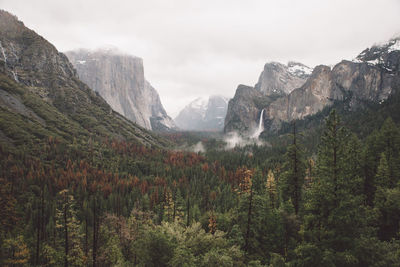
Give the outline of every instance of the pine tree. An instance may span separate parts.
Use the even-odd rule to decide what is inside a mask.
[[[276,207],[277,197],[277,189],[276,182],[274,174],[271,169],[269,170],[268,170],[266,186],[266,189],[268,193],[271,207],[272,209]]]
[[[378,237],[382,240],[389,240],[396,237],[399,233],[400,213],[400,187],[395,185],[391,175],[390,167],[387,161],[387,156],[382,152],[377,171],[375,179],[376,189],[374,203],[375,210],[377,211],[378,216]]]
[[[74,197],[71,195],[67,189],[58,192],[58,200],[59,202],[57,210],[56,227],[59,229],[61,245],[64,251],[64,266],[84,266],[84,254],[81,245],[81,240],[83,236],[80,232],[80,227],[79,222],[76,216],[75,205]]]
[[[383,124],[379,131],[374,131],[367,139],[363,157],[364,181],[364,190],[367,204],[373,207],[375,191],[377,188],[376,181],[375,181],[382,154],[384,153],[388,167],[388,172],[390,183],[392,187],[400,180],[400,133],[398,129],[391,118],[389,117]]]
[[[249,244],[251,225],[253,206],[253,185],[252,181],[253,171],[248,169],[244,167],[242,167],[236,172],[240,175],[239,179],[239,183],[237,191],[240,196],[243,197],[247,198],[248,202],[247,213],[247,220],[244,241],[245,239],[245,246],[244,248],[247,253],[249,250]]]
[[[298,142],[298,135],[296,132],[296,126],[294,121],[293,125],[292,144],[289,146],[285,155],[286,161],[284,165],[284,169],[287,170],[282,174],[281,187],[282,193],[282,197],[284,201],[291,199],[295,210],[295,214],[297,215],[299,211],[301,202],[302,194],[302,188],[304,183],[305,175],[305,163],[303,157],[303,153],[301,147]]]
[[[386,157],[385,152],[381,153],[379,164],[377,169],[377,173],[375,179],[375,183],[376,187],[387,188],[392,187],[392,183],[391,183],[389,167]]]
[[[320,260],[319,265],[326,265],[333,264],[339,266],[351,264],[357,261],[354,255],[354,244],[356,239],[359,238],[364,229],[364,225],[366,221],[363,214],[362,184],[360,176],[360,164],[357,163],[360,157],[360,149],[358,140],[353,136],[349,135],[345,128],[341,126],[339,118],[334,109],[327,118],[325,129],[322,136],[316,164],[316,176],[307,195],[307,200],[305,213],[305,237],[306,243],[298,247],[298,253],[304,253],[303,249],[317,246],[320,251],[314,253],[322,253],[323,257]]]
[[[384,121],[384,123],[381,128],[380,133],[381,144],[383,145],[383,151],[385,154],[389,169],[389,173],[392,187],[400,180],[400,133],[398,129],[390,117]]]

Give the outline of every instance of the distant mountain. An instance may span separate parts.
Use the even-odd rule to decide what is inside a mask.
[[[50,137],[66,143],[78,142],[85,143],[90,139],[104,140],[108,138],[122,140],[126,140],[149,145],[160,145],[160,138],[116,113],[111,108],[103,99],[79,79],[73,66],[65,55],[57,51],[55,47],[42,37],[26,27],[13,15],[5,11],[0,10],[0,144],[12,148],[33,145]]]
[[[184,130],[203,131],[220,131],[223,129],[225,116],[227,111],[228,99],[222,96],[211,96],[208,98],[198,98],[193,101],[181,110],[177,117],[175,118],[175,122],[178,127]]]
[[[295,119],[301,119],[309,115],[315,114],[336,101],[346,101],[349,110],[354,110],[368,102],[379,103],[386,100],[392,92],[393,84],[400,77],[400,54],[399,47],[400,39],[396,38],[384,44],[374,46],[365,50],[352,61],[344,60],[332,67],[321,65],[314,68],[310,76],[309,68],[302,70],[303,82],[296,75],[290,76],[287,72],[288,67],[278,63],[271,63],[266,65],[259,81],[254,88],[250,87],[244,90],[240,87],[240,93],[236,93],[234,98],[230,101],[224,129],[227,132],[235,130],[243,131],[250,131],[259,119],[261,110],[266,110],[263,117],[266,130],[278,130],[283,122],[288,122]],[[297,84],[297,88],[292,87]],[[290,79],[283,78],[290,77]]]
[[[159,96],[157,92],[145,78],[144,74],[143,61],[141,58],[135,57],[121,53],[114,49],[105,49],[93,51],[81,49],[79,50],[66,52],[67,56],[76,69],[79,77],[83,81],[91,88],[100,94],[113,109],[130,120],[149,130],[163,131],[167,131],[175,128],[174,122],[167,114],[162,105]]]

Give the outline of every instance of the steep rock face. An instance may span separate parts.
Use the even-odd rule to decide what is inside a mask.
[[[25,85],[35,87],[42,87],[47,89],[44,93],[54,100],[55,95],[54,86],[70,84],[73,79],[77,79],[76,71],[70,63],[64,54],[57,51],[55,47],[33,31],[25,27],[23,23],[17,19],[17,17],[5,11],[0,10],[0,59],[2,63],[0,66],[2,72],[6,73],[16,81]]]
[[[176,123],[178,127],[184,130],[205,131],[221,131],[224,126],[224,119],[226,115],[228,104],[228,100],[226,97],[213,95],[208,98],[199,98],[195,100],[185,107],[178,115],[175,119],[175,123]]]
[[[342,61],[332,69],[326,66],[320,66],[316,67],[312,75],[303,86],[293,91],[288,95],[281,98],[266,107],[267,112],[265,118],[268,122],[264,125],[270,125],[269,129],[276,130],[280,125],[280,121],[290,121],[294,119],[301,119],[308,115],[312,115],[320,111],[326,106],[330,105],[336,100],[340,101],[345,100],[349,100],[349,108],[356,108],[364,102],[369,101],[379,102],[385,100],[390,94],[392,89],[391,85],[395,75],[376,65],[369,64],[364,62],[358,63],[347,61]]]
[[[37,140],[49,135],[71,141],[72,136],[78,136],[82,138],[97,137],[108,137],[135,141],[150,145],[160,144],[157,137],[112,111],[111,107],[98,95],[79,79],[73,66],[65,55],[61,53],[51,44],[33,31],[25,27],[23,23],[15,16],[0,9],[0,115],[9,118],[18,118],[18,126],[24,125],[21,131],[31,136],[32,140]],[[0,123],[0,132],[10,140],[21,139],[22,135],[15,136],[7,125],[8,122],[3,119]]]
[[[346,93],[350,93],[354,100],[382,101],[388,97],[392,91],[391,86],[395,73],[387,71],[387,69],[377,65],[369,64],[365,62],[357,63],[349,61],[342,61],[333,68],[332,73],[332,78],[336,86],[343,90]]]
[[[316,112],[321,109],[332,100],[336,97],[334,92],[332,90],[332,75],[329,67],[321,65],[316,67],[310,77],[305,84],[288,95],[279,98],[266,107],[265,118],[270,119],[277,119],[285,121],[288,121],[295,118],[297,119]]]
[[[311,73],[312,69],[300,63],[294,62],[290,62],[286,65],[276,62],[272,62],[265,64],[264,69],[261,74],[255,88],[264,94],[264,95],[281,94],[281,95],[288,94],[293,91],[293,90],[302,86]]]
[[[234,98],[230,100],[228,104],[228,108],[225,120],[224,129],[225,132],[238,131],[243,132],[248,131],[256,127],[256,121],[258,116],[259,110],[257,100],[262,99],[263,95],[260,91],[252,87],[244,85],[239,85],[236,91]]]
[[[281,94],[273,101],[262,101],[262,97],[257,97],[261,104],[258,108],[260,110],[265,109],[264,124],[266,130],[278,130],[282,121],[290,121],[294,119],[301,119],[309,115],[313,115],[327,106],[331,105],[334,101],[348,101],[350,109],[355,109],[367,101],[380,102],[388,98],[392,91],[392,85],[394,81],[399,79],[400,75],[399,69],[400,63],[400,40],[397,38],[383,45],[364,50],[355,60],[351,61],[344,60],[333,67],[321,66],[316,67],[305,83],[300,87],[291,91],[288,95]],[[231,125],[229,120],[234,117],[237,118],[244,118],[240,122],[236,121],[238,130],[247,129],[257,121],[257,119],[250,120],[243,115],[229,114],[229,112],[245,112],[233,107],[228,110],[225,125]],[[231,103],[241,103],[236,98]],[[235,129],[225,127],[225,131],[229,131]],[[257,107],[254,103],[253,109]],[[247,94],[242,92],[241,95]],[[248,89],[248,94],[251,94]]]
[[[102,96],[113,109],[123,115],[130,120],[135,122],[145,128],[155,130],[168,130],[175,127],[174,123],[164,110],[157,92],[145,78],[144,74],[143,61],[139,58],[121,54],[114,50],[100,50],[94,51],[78,50],[65,53],[77,70],[79,78]]]

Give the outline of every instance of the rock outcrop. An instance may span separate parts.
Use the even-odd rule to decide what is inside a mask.
[[[227,132],[235,131],[244,132],[256,127],[256,119],[258,115],[260,105],[256,102],[260,99],[262,99],[263,95],[260,91],[257,90],[252,87],[244,85],[239,85],[236,91],[234,98],[229,101],[227,113],[225,119],[225,124],[224,131]]]
[[[25,27],[23,23],[15,16],[5,11],[0,10],[0,59],[2,63],[0,67],[2,71],[11,77],[16,81],[22,84],[33,87],[40,87],[48,89],[44,93],[52,99],[55,99],[55,87],[62,85],[70,84],[73,80],[78,78],[75,69],[70,63],[65,55],[57,51],[55,47],[33,31]]]
[[[143,62],[141,58],[131,56],[123,54],[113,49],[106,49],[94,51],[82,50],[71,51],[66,53],[71,62],[76,68],[79,78],[87,84],[91,88],[100,94],[113,109],[127,118],[132,121],[147,129],[159,131],[166,131],[175,128],[175,124],[167,114],[162,105],[159,96],[157,92],[145,78],[144,73]]]
[[[293,91],[293,90],[302,86],[311,73],[312,69],[300,63],[294,62],[290,62],[286,65],[276,62],[272,62],[265,64],[264,69],[261,74],[255,88],[265,95],[279,94],[283,95],[288,94]]]
[[[182,109],[178,115],[174,120],[176,124],[179,128],[184,130],[201,131],[219,131],[223,130],[224,124],[224,119],[227,113],[228,101],[226,97],[214,95],[207,98],[198,98],[193,101]]]
[[[334,101],[347,101],[350,109],[355,109],[367,101],[381,102],[388,98],[392,91],[392,82],[400,77],[400,39],[398,38],[390,41],[386,44],[366,49],[353,61],[343,60],[332,68],[321,65],[316,67],[304,83],[291,91],[287,89],[293,86],[295,81],[300,84],[299,80],[294,79],[278,80],[283,82],[278,87],[276,78],[282,75],[265,75],[270,72],[271,66],[265,67],[260,79],[269,86],[260,87],[260,81],[254,88],[248,87],[235,95],[231,102],[225,122],[225,132],[236,130],[249,130],[258,119],[253,115],[263,109],[265,110],[264,123],[266,130],[278,130],[282,121],[287,122],[296,119],[301,119],[309,115],[313,115],[327,106],[332,105]],[[286,75],[283,64],[272,63],[275,71]],[[265,101],[266,96],[273,96],[275,92],[278,96],[272,101]],[[255,96],[257,89],[263,95]],[[247,105],[246,109],[243,108],[243,102]],[[241,114],[245,112],[250,112],[250,114]],[[252,102],[247,100],[251,98]]]

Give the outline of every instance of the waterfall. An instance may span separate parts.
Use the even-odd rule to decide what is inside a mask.
[[[17,73],[16,69],[15,71],[11,70],[11,72],[13,75],[14,80],[17,82],[19,82],[17,74]]]
[[[0,46],[1,50],[4,60],[5,63],[7,63],[7,58],[3,47],[0,41]]]
[[[257,129],[253,135],[252,137],[254,138],[258,138],[261,133],[264,129],[264,126],[263,121],[264,123],[263,117],[264,109],[262,109],[259,120],[259,124]]]

